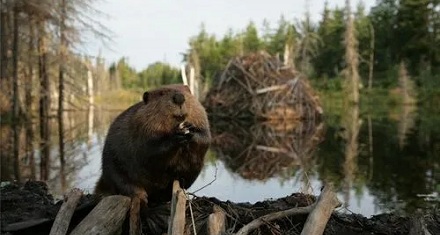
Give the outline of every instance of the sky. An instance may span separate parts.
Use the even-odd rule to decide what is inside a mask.
[[[123,56],[128,58],[129,63],[139,71],[145,68],[150,64],[160,60],[180,67],[182,60],[181,54],[188,49],[188,42],[190,37],[198,34],[203,23],[208,33],[221,37],[230,27],[235,31],[244,29],[251,19],[261,29],[263,20],[267,19],[272,27],[275,27],[282,14],[289,21],[303,17],[306,7],[305,0],[190,0],[102,0],[95,3],[95,7],[109,17],[99,19],[113,32],[112,41],[109,47],[104,47],[98,39],[93,39],[88,44],[86,52],[92,55],[97,55],[99,51],[108,63],[116,61]],[[324,5],[324,0],[309,0],[309,7],[312,18],[315,22],[319,21]],[[330,8],[344,5],[345,0],[328,0]],[[363,0],[367,10],[374,4],[375,0]],[[351,4],[355,6],[359,0],[352,0]]]

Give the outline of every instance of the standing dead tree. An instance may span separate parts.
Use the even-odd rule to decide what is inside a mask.
[[[356,104],[359,103],[359,97],[360,77],[358,71],[359,64],[358,43],[356,36],[353,17],[351,11],[350,0],[346,0],[346,13],[347,17],[345,37],[344,41],[346,49],[345,54],[346,67],[344,72],[346,79],[346,90],[349,95],[349,102]]]

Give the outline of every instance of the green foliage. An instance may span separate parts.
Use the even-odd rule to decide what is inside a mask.
[[[422,63],[428,58],[430,47],[430,41],[431,43],[429,28],[429,10],[428,6],[431,0],[401,0],[398,8],[396,29],[395,32],[396,38],[400,39],[395,41],[398,49],[396,52],[399,58],[408,60],[409,70],[415,72],[420,63]]]
[[[254,22],[250,22],[244,29],[235,31],[230,28],[224,36],[218,37],[208,33],[203,25],[198,34],[190,38],[188,51],[184,55],[183,60],[196,67],[196,75],[209,85],[221,71],[232,57],[264,50],[284,60],[284,52],[289,52],[289,62],[293,60],[293,66],[310,77],[321,80],[316,83],[320,89],[339,91],[341,72],[346,65],[344,60],[345,48],[343,43],[347,16],[345,10],[338,8],[330,9],[326,3],[321,20],[316,24],[312,22],[308,13],[302,20],[288,21],[282,15],[276,26],[272,26],[265,20],[260,31]],[[358,48],[360,64],[360,75],[364,80],[368,78],[370,62],[370,56],[374,55],[374,71],[373,87],[394,88],[398,85],[396,66],[403,60],[408,65],[410,77],[414,78],[419,88],[428,90],[433,87],[440,87],[440,77],[435,75],[440,72],[440,4],[438,0],[379,0],[375,6],[371,8],[368,14],[363,4],[359,4],[353,16],[356,30],[356,37],[359,43]],[[163,84],[179,82],[179,70],[163,63],[154,63],[144,70],[138,73],[130,66],[125,58],[121,58],[118,62],[112,65],[110,69],[117,72],[123,88],[141,88],[145,89]]]
[[[267,24],[263,36],[265,44],[265,48],[269,53],[274,55],[278,54],[283,57],[284,53],[284,48],[286,43],[292,44],[294,47],[298,36],[297,33],[296,28],[293,24],[285,20],[284,16],[281,16],[278,22],[278,28],[271,30],[267,29],[268,25]],[[274,31],[274,33],[271,32]]]
[[[397,8],[397,4],[396,0],[380,0],[376,6],[372,7],[370,12],[369,17],[374,27],[375,35],[376,35],[375,40],[375,70],[379,72],[383,72],[389,69],[396,64],[395,44],[394,36],[392,32],[395,28],[396,16]]]
[[[123,57],[117,63],[113,63],[109,68],[110,74],[115,74],[122,84],[122,88],[127,89],[136,89],[143,90],[152,89],[165,84],[181,83],[180,76],[180,70],[166,63],[160,62],[156,62],[150,65],[145,69],[138,73],[135,69],[128,64],[128,60]]]
[[[339,75],[343,68],[344,64],[344,55],[345,51],[344,46],[342,43],[345,30],[345,14],[343,10],[337,8],[333,10],[329,10],[328,8],[324,8],[324,13],[318,28],[318,34],[322,41],[322,43],[317,54],[312,61],[315,68],[316,76],[320,77],[325,76],[334,77]]]
[[[168,64],[160,62],[157,62],[150,65],[145,69],[138,73],[138,87],[142,87],[144,89],[150,89],[158,87],[162,85],[170,84],[181,83],[180,72],[177,68],[174,68]]]
[[[298,52],[297,57],[299,68],[300,71],[307,75],[311,75],[314,70],[311,63],[312,58],[316,57],[319,53],[319,49],[322,43],[322,40],[315,26],[311,21],[309,14],[306,14],[305,19],[297,23],[296,27],[298,30],[299,38]]]
[[[138,80],[136,71],[128,63],[128,62],[127,58],[123,57],[115,64],[117,65],[112,65],[110,68],[110,72],[115,71],[117,72],[118,76],[122,83],[122,87],[130,89],[131,88],[135,88],[137,85]]]
[[[248,53],[258,51],[262,48],[262,43],[259,38],[257,29],[254,23],[250,22],[246,28],[246,29],[242,35],[242,39],[243,51],[244,53]]]
[[[360,60],[359,72],[362,78],[366,78],[368,73],[369,58],[371,53],[373,53],[372,49],[370,44],[373,39],[372,37],[374,34],[374,29],[371,21],[365,11],[365,7],[361,1],[357,7],[355,14],[355,22],[356,34],[358,42],[359,47],[358,45]]]

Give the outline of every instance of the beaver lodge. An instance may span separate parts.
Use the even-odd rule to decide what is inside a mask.
[[[295,70],[289,66],[285,66],[278,57],[271,56],[264,52],[260,52],[241,57],[237,57],[230,60],[218,79],[214,81],[213,89],[208,92],[204,104],[208,111],[209,115],[216,117],[238,118],[243,119],[272,120],[287,119],[316,120],[321,116],[323,111],[318,99],[306,80]]]

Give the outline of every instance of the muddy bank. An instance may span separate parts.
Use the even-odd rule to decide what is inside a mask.
[[[8,184],[2,183],[1,192],[1,234],[48,234],[54,219],[63,201],[55,202],[52,196],[48,194],[47,185],[41,182],[28,182],[24,184]],[[226,213],[226,228],[227,234],[232,234],[254,219],[267,214],[295,207],[300,207],[310,205],[317,199],[313,196],[296,193],[286,197],[254,203],[236,203],[228,201],[221,201],[215,198],[199,197],[195,196],[191,203],[192,211],[198,234],[206,234],[206,220],[209,214],[213,212],[214,208],[220,208]],[[423,234],[409,232],[415,228],[414,224],[425,224],[416,228],[425,228],[431,235],[440,234],[440,208],[436,210],[426,211],[410,218],[392,214],[381,214],[368,218],[355,214],[342,214],[335,212],[327,223],[325,234]],[[267,223],[250,234],[300,234],[308,215],[300,215],[287,217]],[[170,204],[165,204],[143,211],[142,228],[144,234],[159,234],[166,233]],[[84,195],[81,199],[70,224],[71,230],[91,211],[98,201],[93,195]],[[187,224],[191,224],[190,211],[187,207]],[[192,227],[187,230],[192,232]]]

